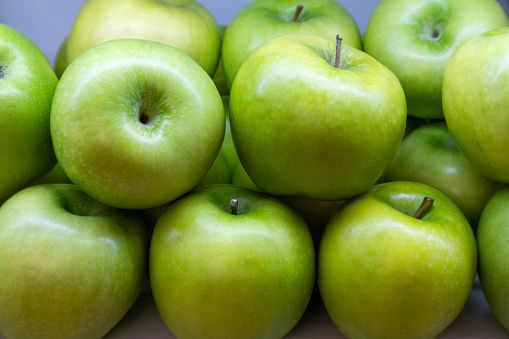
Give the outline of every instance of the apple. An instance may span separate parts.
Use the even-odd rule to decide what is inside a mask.
[[[218,63],[215,73],[214,72],[213,80],[221,96],[229,96],[229,90],[228,86],[227,86],[222,67],[222,62],[221,55]],[[227,25],[219,25],[219,30],[221,42],[221,46],[222,46],[222,42]]]
[[[263,192],[252,180],[247,173],[243,167],[242,164],[238,163],[237,167],[233,173],[232,180],[232,184],[240,186],[251,189],[256,191]]]
[[[412,132],[402,143],[391,163],[386,170],[386,181],[414,181],[429,185],[437,189],[449,197],[460,209],[475,230],[481,214],[487,202],[504,184],[487,178],[477,171],[457,148],[445,122],[436,122],[421,126]]]
[[[362,41],[360,31],[355,21],[348,11],[338,2],[334,0],[305,0],[299,1],[277,0],[256,0],[249,3],[238,12],[227,27],[222,46],[222,67],[227,86],[231,88],[234,79],[241,65],[255,48],[272,39],[280,36],[294,34],[307,34],[316,35],[329,39],[333,39],[339,33],[345,43],[362,50]]]
[[[0,168],[0,200],[6,199],[18,191],[34,182],[41,177],[55,165],[56,161],[50,137],[50,109],[54,93],[58,80],[47,59],[37,45],[25,35],[9,26],[0,23],[0,103]]]
[[[20,191],[8,199],[0,210],[0,272],[5,273],[0,275],[0,332],[7,338],[101,338],[114,327],[134,303],[146,279],[147,257],[146,235],[143,223],[134,212],[115,209],[96,201],[74,185],[64,184],[34,185]]]
[[[509,66],[506,61],[509,56],[509,27],[494,30],[472,39],[465,43],[456,50],[447,66],[444,76],[443,91],[443,102],[445,118],[451,134],[458,148],[479,172],[490,179],[503,182],[509,182],[509,155],[507,148],[509,137],[507,130],[509,126],[509,117],[507,113],[509,102],[505,89],[509,84]]]
[[[109,40],[130,38],[152,40],[168,44],[181,50],[192,58],[212,77],[217,68],[220,52],[220,36],[217,22],[208,10],[201,4],[193,0],[125,0],[121,1],[113,0],[87,0],[76,16],[69,34],[67,52],[69,63],[86,50],[98,44]]]
[[[359,194],[374,184],[391,160],[402,140],[406,124],[406,106],[404,93],[398,80],[388,69],[366,53],[347,45],[338,50],[334,41],[311,35],[291,35],[273,39],[256,49],[242,65],[232,86],[230,100],[230,123],[234,143],[241,163],[251,179],[262,190],[276,196],[304,196],[321,200],[343,200]],[[336,56],[341,60],[336,68]]]
[[[114,207],[133,209],[151,208],[169,202],[195,187],[210,169],[218,154],[224,137],[225,121],[222,102],[213,81],[191,58],[181,51],[168,45],[151,41],[131,39],[119,39],[100,44],[83,53],[69,65],[58,84],[51,110],[51,134],[56,155],[64,171],[72,181],[97,200]]]
[[[369,17],[365,33],[364,50],[392,70],[401,82],[407,99],[408,114],[419,118],[444,119],[442,105],[442,81],[447,63],[455,49],[465,41],[489,30],[509,26],[509,20],[502,6],[495,0],[380,0]]]
[[[318,285],[327,312],[338,329],[348,338],[434,338],[456,318],[465,304],[475,281],[477,264],[476,242],[472,228],[458,207],[447,197],[432,187],[419,183],[401,181],[381,184],[374,186],[358,197],[347,202],[329,222],[322,237],[318,257]]]
[[[263,193],[232,185],[210,185],[190,193],[171,203],[157,223],[151,241],[149,260],[150,280],[155,303],[163,321],[177,338],[280,338],[286,335],[297,323],[303,314],[310,299],[315,277],[315,256],[311,236],[302,217],[281,200]]]
[[[240,163],[233,141],[231,133],[230,121],[229,114],[229,96],[223,96],[222,98],[224,107],[224,111],[226,124],[225,129],[225,134],[223,142],[221,149],[225,155],[228,166],[233,174]]]
[[[64,171],[60,163],[57,163],[53,168],[40,179],[35,183],[37,184],[41,184],[60,183],[64,183],[73,184],[73,182],[72,182]]]
[[[67,57],[67,45],[68,37],[66,37],[62,42],[59,47],[54,63],[54,69],[56,76],[60,79],[68,64]]]
[[[477,231],[477,235],[479,258],[479,278],[483,292],[490,307],[496,317],[505,328],[509,331],[509,296],[507,288],[509,284],[509,250],[507,243],[509,240],[509,187],[506,187],[496,193],[490,200],[486,206],[482,214]]]

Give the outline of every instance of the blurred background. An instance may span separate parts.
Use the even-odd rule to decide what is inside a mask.
[[[0,0],[0,22],[8,25],[22,32],[34,41],[42,50],[52,65],[60,44],[68,34],[75,16],[85,1],[84,0]],[[213,14],[219,24],[228,24],[238,11],[251,0],[197,0]],[[340,0],[338,1],[349,11],[356,21],[361,31],[364,32],[370,14],[378,0]],[[499,0],[507,13],[509,13],[509,0]]]

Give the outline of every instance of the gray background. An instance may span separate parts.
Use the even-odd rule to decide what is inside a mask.
[[[33,40],[46,55],[51,64],[53,64],[56,53],[60,44],[68,34],[75,16],[85,0],[0,0],[0,22],[17,29]],[[202,4],[213,14],[219,24],[227,24],[243,6],[250,2],[249,0],[197,0]],[[339,0],[352,15],[359,26],[360,30],[364,32],[370,14],[378,1],[374,0]],[[509,13],[509,0],[499,0],[505,10]]]

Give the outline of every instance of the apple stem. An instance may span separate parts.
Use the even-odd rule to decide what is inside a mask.
[[[340,67],[340,60],[341,48],[342,40],[343,40],[338,34],[336,37],[336,49],[335,62],[334,66],[339,69]]]
[[[413,217],[418,219],[432,206],[434,201],[433,199],[428,197],[424,197],[423,201],[418,210],[417,210],[413,216]]]
[[[231,212],[233,215],[237,215],[238,201],[237,199],[231,199],[230,202]]]
[[[298,4],[293,18],[293,22],[297,22],[301,13],[303,9],[303,5],[301,4],[299,4],[299,6]]]
[[[5,66],[0,66],[0,77],[2,77],[2,79],[5,75],[4,70],[3,72],[3,67]]]

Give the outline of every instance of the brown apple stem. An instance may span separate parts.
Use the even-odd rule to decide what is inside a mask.
[[[230,204],[231,210],[231,214],[236,215],[237,215],[238,201],[237,199],[231,199]]]
[[[303,5],[301,4],[299,4],[296,9],[293,19],[293,22],[297,22],[301,13],[303,9]]]
[[[424,197],[423,201],[421,205],[418,210],[417,210],[413,216],[415,218],[420,219],[421,216],[432,206],[434,201],[433,199],[428,197]]]
[[[339,69],[340,67],[340,60],[341,48],[342,40],[343,40],[338,34],[336,37],[336,49],[335,62],[334,66]]]
[[[0,77],[2,77],[2,79],[5,75],[4,70],[3,72],[3,67],[5,66],[0,66]]]

